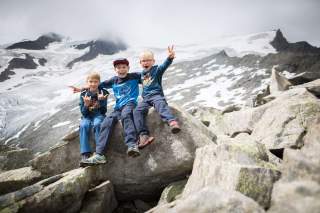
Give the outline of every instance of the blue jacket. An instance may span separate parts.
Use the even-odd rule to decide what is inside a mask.
[[[112,88],[113,90],[116,101],[116,103],[114,107],[115,110],[120,109],[127,104],[127,103],[132,102],[137,105],[137,101],[139,93],[139,83],[141,83],[141,74],[139,73],[128,73],[126,77],[125,78],[121,78],[117,76],[112,77],[112,78],[101,83],[100,82],[99,88],[108,88],[106,89]]]
[[[151,69],[147,71],[145,69],[142,73],[143,87],[142,98],[146,97],[159,94],[161,95],[165,95],[163,94],[162,83],[162,78],[163,74],[168,67],[172,64],[173,60],[174,59],[167,58],[162,65],[153,65]]]
[[[93,93],[86,89],[87,90],[83,90],[80,95],[80,110],[83,117],[88,118],[92,118],[98,115],[105,115],[107,110],[107,100],[98,100],[98,98],[97,93]],[[88,107],[84,105],[83,97],[86,96],[91,97],[91,102],[89,107]],[[104,88],[103,89],[99,89],[99,92],[105,95],[110,93]]]

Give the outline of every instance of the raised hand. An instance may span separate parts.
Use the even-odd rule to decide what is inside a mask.
[[[82,97],[84,102],[84,105],[87,107],[89,107],[91,103],[91,97],[87,96],[87,94],[84,94],[86,95]]]
[[[174,59],[175,57],[175,51],[173,50],[174,48],[173,44],[170,48],[170,46],[168,46],[168,51],[167,49],[168,53],[168,57],[171,59]]]
[[[67,86],[72,89],[73,93],[76,93],[81,92],[81,88],[79,88],[72,86]]]
[[[103,92],[102,94],[100,90],[98,93],[98,100],[106,100],[108,96],[108,92],[106,95],[103,95]]]

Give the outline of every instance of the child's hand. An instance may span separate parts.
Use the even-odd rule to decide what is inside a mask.
[[[102,92],[101,94],[99,90],[98,96],[98,100],[106,100],[108,96],[108,94],[104,95],[103,94]]]
[[[168,48],[168,56],[170,59],[174,59],[175,57],[175,53],[173,49],[174,47],[172,44],[171,48],[169,45]]]
[[[91,97],[88,97],[86,93],[85,96],[83,96],[84,105],[87,107],[89,107],[91,103]]]
[[[81,88],[79,88],[72,86],[67,86],[72,89],[73,93],[76,93],[81,92]]]

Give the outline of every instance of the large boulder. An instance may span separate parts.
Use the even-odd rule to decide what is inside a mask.
[[[198,149],[197,150],[192,173],[187,183],[183,192],[183,197],[186,197],[206,186],[218,186],[226,190],[236,190],[258,202],[262,206],[266,208],[269,207],[273,183],[280,178],[280,173],[273,164],[268,162],[268,157],[264,145],[249,141],[238,141],[235,139],[230,139],[231,143],[229,141],[219,142],[219,146],[213,146],[209,145]]]
[[[222,188],[213,186],[208,186],[184,198],[182,198],[168,204],[158,206],[148,211],[148,213],[195,213],[193,212],[202,213],[214,212],[217,213],[234,212],[243,213],[251,212],[260,213],[265,212],[260,206],[251,199],[245,196],[238,192],[226,190]]]
[[[84,198],[80,212],[81,213],[92,213],[90,212],[99,213],[112,213],[113,211],[117,206],[117,200],[116,200],[112,184],[110,181],[106,181],[101,184],[89,190],[86,194]]]
[[[245,108],[241,110],[223,114],[223,113],[216,110],[203,108],[201,113],[195,114],[197,116],[209,123],[209,129],[219,136],[220,135],[227,135],[234,137],[240,133],[248,133],[257,141],[266,145],[270,149],[297,148],[301,148],[303,145],[303,138],[307,132],[308,128],[312,122],[316,119],[320,112],[320,100],[311,93],[305,88],[295,88],[270,96],[273,100],[261,106],[253,108]]]
[[[0,148],[0,160],[1,158],[0,165],[0,173],[2,169],[4,171],[16,169],[24,167],[29,166],[29,161],[34,157],[31,150],[25,148],[21,149],[13,148],[5,148],[5,147],[3,144]]]
[[[168,203],[169,203],[177,199],[182,193],[185,186],[187,182],[187,179],[179,181],[175,182],[174,182],[168,185],[163,191],[159,200],[158,205],[162,205]]]
[[[274,66],[272,69],[271,79],[270,88],[270,93],[272,94],[287,90],[288,90],[290,86],[293,86],[286,77],[279,73],[276,68],[278,67]]]
[[[118,123],[115,127],[110,142],[107,147],[106,154],[108,161],[102,172],[105,180],[109,180],[113,183],[118,199],[122,200],[135,198],[148,199],[152,199],[160,196],[162,189],[170,183],[174,181],[183,179],[187,175],[191,173],[193,163],[196,149],[208,144],[214,144],[215,135],[207,129],[207,127],[190,115],[177,107],[171,109],[173,113],[178,119],[182,130],[179,134],[172,134],[168,125],[160,120],[160,116],[152,109],[147,117],[147,123],[150,129],[152,135],[156,137],[153,143],[141,151],[141,156],[133,159],[126,155],[126,147],[123,141],[123,133],[121,125]],[[53,175],[78,167],[79,157],[79,139],[74,133],[72,139],[59,145],[35,159],[32,163],[33,168],[38,169],[42,174]]]
[[[283,161],[280,168],[282,172],[282,177],[275,185],[272,194],[272,200],[270,212],[307,212],[305,213],[314,212],[318,212],[320,208],[320,159],[319,155],[320,151],[320,136],[319,132],[320,124],[320,120],[319,118],[309,126],[308,131],[304,139],[304,145],[300,150],[292,149],[284,149]]]
[[[41,173],[38,171],[34,170],[30,167],[26,167],[22,168],[8,171],[1,173],[0,174],[0,195],[15,191],[22,188],[32,184],[40,180],[42,177]]]
[[[313,181],[295,181],[291,182],[280,182],[275,184],[272,197],[272,203],[271,207],[268,212],[273,213],[298,213],[302,212],[307,213],[314,213],[319,212],[320,208],[320,185]]]
[[[64,174],[56,176],[43,180],[28,187],[24,188],[19,191],[7,194],[0,197],[0,210],[4,212],[44,212],[48,213],[53,212],[78,212],[81,207],[83,198],[88,190],[99,182],[99,173],[96,172],[96,168],[92,167],[88,167],[86,168],[82,168],[70,171]]]

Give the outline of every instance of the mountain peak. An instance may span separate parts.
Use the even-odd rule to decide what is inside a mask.
[[[276,34],[274,40],[269,43],[276,49],[276,50],[280,52],[281,51],[283,51],[287,49],[289,45],[289,43],[285,37],[284,38],[283,34],[279,28],[276,32]]]
[[[316,54],[320,54],[320,48],[315,47],[311,45],[307,42],[305,41],[301,41],[293,43],[288,42],[286,38],[284,36],[280,29],[279,28],[276,32],[276,34],[274,40],[269,43],[279,52],[290,52],[301,53]]]
[[[60,35],[55,33],[50,32],[52,33],[49,33],[42,35],[35,40],[29,40],[15,43],[7,47],[6,49],[22,49],[35,50],[39,50],[46,49],[46,48],[50,43],[55,42],[61,42],[62,38],[64,38]]]

